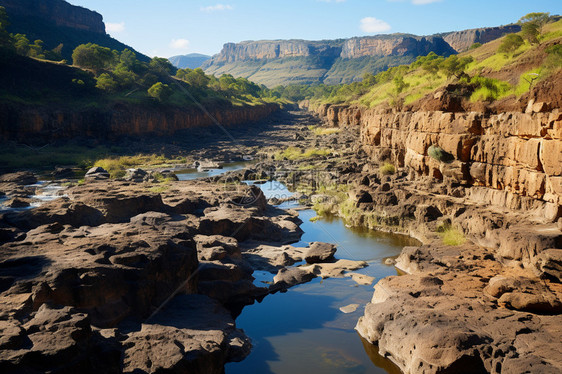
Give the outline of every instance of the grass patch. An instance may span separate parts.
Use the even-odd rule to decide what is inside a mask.
[[[321,148],[323,149],[311,148],[305,150],[297,147],[288,147],[288,148],[275,154],[275,160],[300,160],[309,159],[327,156],[332,153],[329,149]]]
[[[167,184],[161,184],[149,188],[149,191],[155,193],[162,193],[168,190],[171,187]]]
[[[341,129],[336,127],[329,128],[325,128],[319,127],[318,128],[314,128],[312,131],[315,135],[320,136],[326,135],[330,135],[338,133],[342,130]]]
[[[93,166],[101,167],[109,172],[112,178],[117,178],[122,177],[126,174],[126,170],[130,168],[142,167],[150,167],[159,166],[166,167],[175,164],[185,164],[187,160],[181,156],[181,158],[169,159],[162,155],[156,155],[152,154],[148,155],[139,154],[134,156],[127,156],[113,157],[97,160]]]
[[[381,164],[380,170],[381,174],[386,175],[391,175],[395,174],[396,170],[395,166],[392,163],[388,162],[384,162],[382,166]]]
[[[437,230],[442,239],[443,243],[450,246],[458,246],[464,244],[467,240],[462,231],[452,226],[448,223],[445,223],[439,226]]]

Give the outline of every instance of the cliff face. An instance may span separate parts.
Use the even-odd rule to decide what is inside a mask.
[[[430,36],[418,36],[406,34],[381,35],[338,40],[315,41],[297,40],[279,40],[249,41],[225,44],[221,52],[206,62],[202,67],[207,73],[216,75],[229,74],[239,77],[244,77],[261,84],[271,87],[278,85],[323,83],[330,84],[349,83],[360,79],[366,72],[377,73],[393,66],[411,63],[417,57],[433,52],[439,55],[448,56],[467,49],[476,42],[484,43],[500,37],[506,33],[517,31],[519,26],[514,26],[476,29]]]
[[[316,112],[325,117],[335,126],[360,125],[363,148],[369,156],[376,160],[390,159],[419,177],[431,176],[439,180],[446,180],[466,186],[467,194],[474,194],[482,204],[498,205],[515,210],[528,210],[555,222],[562,214],[562,111],[556,109],[550,112],[539,112],[546,107],[537,102],[529,107],[526,113],[517,112],[488,115],[480,113],[412,112],[386,113],[371,109],[342,106],[320,106]],[[431,146],[440,148],[451,156],[451,160],[439,161],[431,156]]]
[[[171,109],[158,109],[135,106],[117,106],[109,110],[92,110],[75,112],[68,110],[55,111],[51,110],[43,110],[32,107],[17,107],[6,105],[0,105],[0,140],[4,141],[13,140],[17,141],[42,143],[60,139],[69,139],[77,137],[89,137],[101,139],[111,139],[121,136],[132,136],[155,135],[160,136],[171,135],[177,131],[196,127],[209,126],[213,124],[212,120],[198,109],[189,110]],[[275,104],[269,104],[260,106],[248,107],[217,108],[208,110],[222,125],[229,126],[256,121],[264,118],[280,108]]]
[[[316,42],[312,42],[301,40],[280,40],[278,41],[251,41],[239,43],[229,43],[225,44],[222,51],[217,55],[213,57],[213,61],[208,64],[252,60],[285,58],[290,57],[306,57],[314,55],[325,56],[323,55],[335,56],[339,55],[341,48],[341,42],[330,43]]]
[[[62,44],[63,46],[61,53],[64,59],[72,62],[72,52],[79,44],[94,43],[120,51],[127,48],[134,51],[131,47],[124,44],[106,34],[105,27],[102,16],[96,12],[77,6],[72,5],[63,0],[0,0],[0,5],[6,8],[10,24],[8,31],[15,34],[19,33],[26,34],[30,41],[39,39],[43,41],[45,49],[52,49]],[[149,57],[136,52],[138,58],[143,61],[150,61]]]
[[[419,37],[411,35],[398,35],[393,37],[383,36],[356,38],[349,39],[345,42],[342,49],[341,57],[345,59],[352,59],[367,56],[384,56],[425,55],[432,51],[440,55],[449,55],[457,52],[440,37]]]
[[[441,35],[448,44],[458,52],[462,52],[467,50],[475,43],[480,43],[484,44],[499,38],[506,34],[518,32],[522,29],[519,25],[509,25],[497,27],[472,29],[444,34]]]
[[[0,5],[5,7],[10,15],[15,15],[38,18],[44,21],[48,21],[60,26],[72,28],[101,34],[105,34],[105,26],[103,18],[100,14],[81,7],[72,5],[63,0],[0,0]]]

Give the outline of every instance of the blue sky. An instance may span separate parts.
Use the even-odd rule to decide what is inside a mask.
[[[265,39],[305,39],[312,40],[346,38],[356,36],[401,32],[423,35],[470,28],[508,24],[515,21],[527,13],[536,11],[562,14],[562,0],[310,0],[149,0],[69,0],[70,3],[97,11],[103,15],[110,35],[150,56],[170,57],[174,55],[198,52],[208,54],[218,53],[224,43]]]

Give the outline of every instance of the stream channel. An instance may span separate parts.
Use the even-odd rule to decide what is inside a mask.
[[[336,244],[338,248],[335,258],[367,261],[369,266],[356,272],[376,277],[372,285],[359,285],[350,278],[316,278],[310,282],[292,287],[285,293],[276,293],[265,297],[262,302],[246,306],[236,320],[237,327],[243,329],[252,340],[253,346],[251,354],[242,362],[227,364],[226,374],[245,374],[249,373],[274,374],[327,373],[331,374],[356,373],[400,373],[397,367],[390,361],[378,355],[377,348],[362,340],[354,328],[366,305],[372,297],[374,284],[383,277],[397,274],[395,266],[385,264],[385,259],[398,256],[404,246],[417,244],[415,240],[402,236],[349,227],[339,217],[327,217],[311,222],[311,218],[317,216],[312,209],[299,210],[299,216],[303,223],[301,227],[304,232],[300,242],[291,244],[296,247],[305,247],[311,242],[318,241]],[[270,181],[259,185],[266,198],[284,198],[292,194],[281,182]],[[243,162],[235,165],[225,165],[225,169],[206,172],[186,171],[177,174],[181,181],[217,175],[227,171],[244,168]],[[255,284],[272,280],[274,275],[266,272],[254,271]],[[355,311],[346,314],[339,309],[352,304],[359,304]],[[298,203],[284,202],[279,208],[298,208]]]

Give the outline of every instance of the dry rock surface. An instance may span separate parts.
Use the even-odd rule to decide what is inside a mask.
[[[301,232],[297,215],[267,205],[264,196],[254,187],[238,186],[232,189],[206,182],[172,182],[160,193],[151,192],[154,183],[108,180],[98,176],[89,178],[85,184],[69,188],[64,192],[67,196],[45,203],[38,208],[21,211],[13,210],[0,214],[0,293],[0,370],[4,373],[35,372],[126,372],[223,373],[225,362],[241,360],[249,353],[251,345],[247,336],[237,328],[232,316],[235,311],[270,292],[269,288],[254,286],[253,265],[242,256],[239,241],[252,240],[267,248],[282,248],[285,242],[299,240]],[[29,174],[3,176],[0,181],[6,194],[36,181]],[[95,170],[93,174],[102,175],[103,171]],[[249,194],[255,198],[244,200]]]

